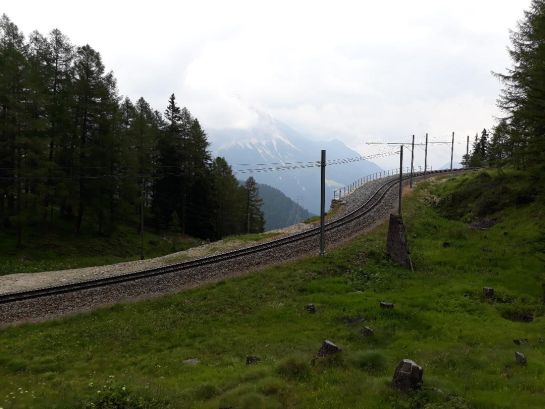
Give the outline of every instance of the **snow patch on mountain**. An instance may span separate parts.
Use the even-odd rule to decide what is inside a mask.
[[[260,183],[267,184],[282,191],[286,195],[314,213],[319,213],[320,167],[313,167],[277,171],[247,173],[240,170],[267,168],[274,168],[284,164],[306,164],[319,162],[321,149],[327,150],[327,160],[356,157],[360,155],[338,140],[325,141],[316,139],[311,135],[304,135],[265,113],[258,112],[258,122],[250,129],[212,129],[208,130],[214,156],[224,156],[237,174],[238,179],[245,179],[251,175]],[[333,190],[351,183],[357,179],[381,170],[378,166],[370,161],[363,160],[346,164],[326,167],[326,198],[329,202],[333,195]]]

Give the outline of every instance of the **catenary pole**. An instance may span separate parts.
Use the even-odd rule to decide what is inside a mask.
[[[467,135],[466,146],[466,166],[469,167],[469,137],[470,139],[469,135]]]
[[[320,213],[320,256],[323,256],[325,253],[325,242],[324,238],[325,222],[325,177],[326,155],[326,150],[321,150],[321,190]]]
[[[427,162],[428,144],[428,133],[426,133],[425,146],[425,160],[424,171],[424,175],[428,174],[427,173]]]
[[[411,159],[410,176],[410,186],[412,189],[413,185],[413,181],[414,165],[414,144],[415,136],[413,133],[412,138]]]
[[[452,133],[451,153],[450,168],[451,172],[453,168],[453,153],[454,141],[454,137],[455,133],[453,132]]]
[[[144,254],[144,202],[145,194],[144,177],[142,177],[141,180],[141,184],[142,184],[141,188],[140,213],[140,236],[141,241],[140,246],[140,256],[141,260],[144,260],[145,255]]]
[[[398,209],[398,213],[401,218],[402,212],[402,185],[403,165],[403,145],[401,145],[400,150],[400,157],[399,178],[399,192]]]

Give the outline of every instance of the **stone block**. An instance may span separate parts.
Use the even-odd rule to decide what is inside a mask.
[[[248,355],[250,356],[246,356],[246,365],[252,365],[257,363],[261,361],[260,357],[256,356],[254,356]]]
[[[490,300],[494,299],[494,288],[488,287],[483,287],[483,297],[488,300]]]
[[[414,361],[407,359],[403,359],[398,365],[395,371],[392,382],[394,387],[400,390],[405,391],[420,389],[423,383],[423,368],[415,363]]]
[[[410,257],[410,253],[406,237],[406,230],[402,219],[399,215],[390,214],[390,218],[387,241],[387,253],[392,260],[396,263],[412,270],[412,263]]]
[[[305,310],[310,313],[312,314],[316,313],[316,308],[314,304],[308,304],[305,306]]]
[[[322,357],[335,354],[342,351],[339,347],[332,342],[328,340],[325,340],[322,345],[316,356],[318,357]]]
[[[515,352],[515,358],[517,363],[521,365],[527,365],[527,358],[524,353],[520,352]]]

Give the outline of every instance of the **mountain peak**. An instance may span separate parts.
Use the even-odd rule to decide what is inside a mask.
[[[305,163],[320,161],[320,151],[325,148],[329,159],[351,158],[360,155],[339,140],[325,141],[309,136],[305,136],[264,112],[256,110],[259,119],[255,125],[247,129],[211,129],[209,132],[213,153],[218,156],[223,156],[242,177],[249,176],[248,170],[258,168],[274,168],[270,171],[259,171],[251,174],[260,183],[267,184],[282,191],[286,195],[314,213],[319,212],[319,189],[320,173],[317,167],[277,170],[275,164],[300,162]],[[326,171],[328,183],[326,188],[327,200],[331,199],[334,188],[345,185],[381,169],[373,163],[363,160],[356,162],[335,166],[329,166]]]

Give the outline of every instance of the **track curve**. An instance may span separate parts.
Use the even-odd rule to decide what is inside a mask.
[[[157,295],[172,292],[180,288],[194,285],[201,281],[209,281],[231,275],[236,275],[245,270],[267,264],[263,259],[270,261],[283,261],[317,252],[320,228],[316,227],[302,232],[237,250],[194,260],[146,270],[74,283],[10,293],[0,294],[0,323],[4,324],[29,319],[40,319],[73,311],[89,310],[98,305],[109,304],[128,298],[142,298],[148,294]],[[343,240],[382,218],[390,211],[398,196],[397,189],[392,189],[399,184],[399,178],[395,176],[384,179],[371,196],[357,208],[325,224],[326,242],[332,244]],[[415,179],[439,174],[464,171],[469,169],[458,169],[450,171],[434,171],[414,174]],[[404,183],[410,177],[404,176]]]

